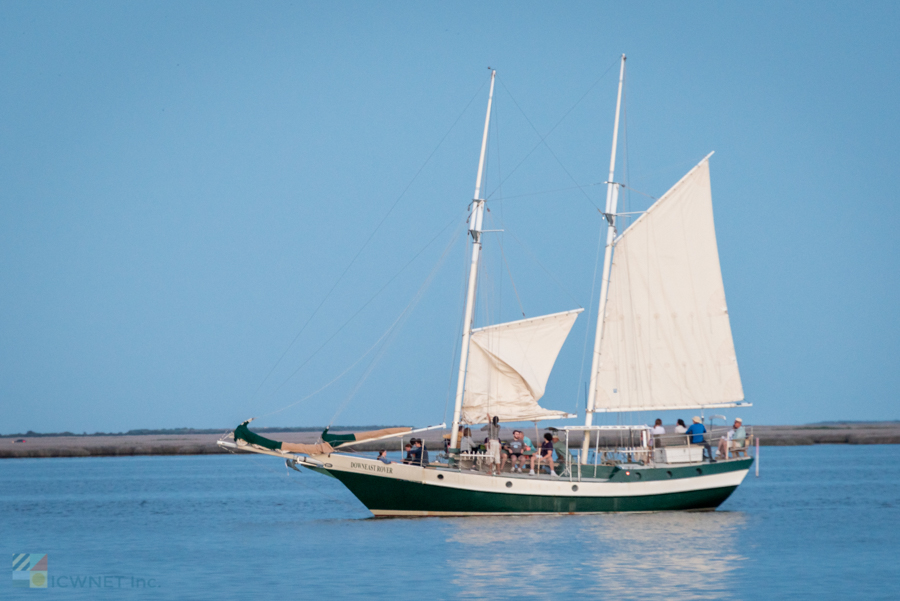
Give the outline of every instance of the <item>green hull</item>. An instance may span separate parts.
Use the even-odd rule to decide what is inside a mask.
[[[438,486],[420,482],[333,469],[328,471],[339,480],[375,515],[466,515],[489,514],[538,514],[542,513],[565,514],[614,512],[638,512],[684,510],[713,510],[726,500],[737,487],[736,485],[658,494],[618,496],[569,496],[499,493]],[[698,478],[696,467],[671,469],[661,468],[641,469],[646,480]],[[753,460],[749,459],[719,464],[701,466],[705,473],[747,470]],[[684,474],[668,474],[684,470]]]

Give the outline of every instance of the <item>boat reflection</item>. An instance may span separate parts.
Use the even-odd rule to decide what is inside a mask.
[[[716,599],[735,595],[730,577],[745,559],[739,544],[746,520],[743,514],[726,512],[680,513],[466,519],[456,520],[447,523],[447,541],[456,548],[446,566],[454,574],[455,594],[464,598],[506,597],[515,594],[531,595],[538,590],[553,598],[561,593],[589,593],[611,598],[652,598],[663,595],[681,599]]]

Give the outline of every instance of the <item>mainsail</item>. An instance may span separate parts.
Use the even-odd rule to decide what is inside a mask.
[[[462,421],[471,424],[488,422],[488,415],[499,417],[501,421],[530,421],[574,417],[566,412],[544,409],[536,402],[544,395],[546,384],[559,352],[581,309],[500,324],[473,330],[466,371],[464,400],[462,407]]]
[[[653,205],[618,238],[615,245],[597,377],[595,411],[659,410],[733,406],[744,398],[733,342],[720,267],[714,228],[708,156]]]

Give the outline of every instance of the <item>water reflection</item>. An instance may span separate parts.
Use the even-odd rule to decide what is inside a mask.
[[[746,524],[742,513],[715,512],[705,513],[617,514],[590,516],[561,516],[448,520],[444,526],[447,541],[455,551],[448,556],[447,568],[452,574],[456,595],[466,598],[481,598],[521,594],[553,597],[560,593],[585,593],[614,598],[652,598],[664,595],[682,599],[713,599],[742,596],[729,577],[746,559],[739,546],[740,533]]]

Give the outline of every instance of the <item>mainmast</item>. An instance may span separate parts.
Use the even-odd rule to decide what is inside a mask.
[[[489,95],[475,189],[470,216],[470,233],[472,237],[471,263],[467,287],[467,296],[464,321],[463,336],[451,434],[450,448],[458,448],[458,433],[464,390],[467,363],[473,319],[478,267],[481,248],[482,221],[485,199],[481,198],[482,192],[482,181],[486,152],[496,71],[492,69]]]
[[[599,365],[601,342],[603,334],[613,247],[616,232],[615,225],[618,195],[618,185],[614,183],[614,177],[620,112],[624,77],[626,56],[622,54],[621,64],[609,172],[607,182],[607,192],[605,214],[608,224],[598,313],[597,318],[597,326],[592,358],[592,364],[585,419],[585,426],[592,426],[596,395],[597,373]],[[582,461],[586,461],[590,446],[590,431],[585,429],[582,450]]]

